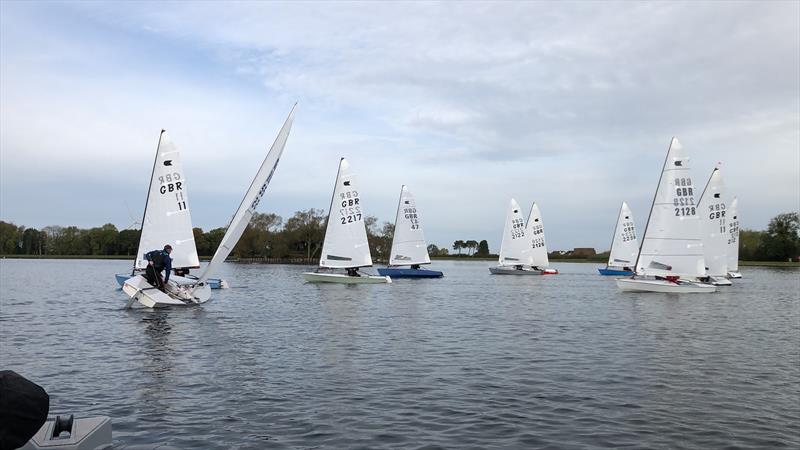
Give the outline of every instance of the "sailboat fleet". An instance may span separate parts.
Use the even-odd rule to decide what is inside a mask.
[[[622,202],[616,222],[607,266],[598,270],[601,275],[623,276],[615,280],[621,291],[695,293],[714,292],[717,286],[730,285],[730,279],[738,278],[738,247],[739,225],[736,197],[727,204],[720,168],[715,168],[696,203],[697,184],[691,178],[688,153],[674,137],[670,144],[641,240],[638,235],[631,209],[626,202]],[[214,256],[198,277],[189,274],[189,270],[201,268],[194,240],[186,181],[179,152],[164,130],[160,133],[143,217],[141,237],[131,273],[116,276],[129,300],[126,305],[154,308],[203,304],[211,298],[211,289],[228,287],[226,281],[212,277],[234,248],[255,212],[271,181],[287,142],[296,111],[293,107],[232,218]],[[421,268],[431,263],[422,226],[421,213],[408,186],[401,186],[388,267],[378,269],[378,275],[361,271],[373,265],[366,229],[364,205],[354,172],[346,159],[341,157],[334,185],[319,266],[315,271],[302,273],[308,283],[387,284],[394,278],[442,278],[443,272]],[[507,209],[498,263],[488,269],[492,275],[551,275],[559,272],[549,266],[542,214],[537,204],[533,202],[526,220],[518,202],[512,198]],[[175,273],[162,290],[150,285],[142,274],[148,263],[144,255],[166,243],[172,246],[172,265]]]

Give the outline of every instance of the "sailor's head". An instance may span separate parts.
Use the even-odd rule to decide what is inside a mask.
[[[168,253],[171,253],[172,249],[172,246],[168,244],[166,244],[163,249],[165,251]]]

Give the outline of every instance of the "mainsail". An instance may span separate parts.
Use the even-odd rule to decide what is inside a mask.
[[[167,244],[172,246],[172,267],[177,268],[195,268],[200,266],[194,239],[186,183],[179,152],[167,135],[166,130],[161,130],[143,217],[142,229],[134,267],[140,269],[146,268],[148,261],[144,258],[144,254],[153,250],[161,249]]]
[[[712,173],[700,199],[699,204],[700,217],[702,224],[702,230],[704,255],[707,274],[711,276],[727,276],[728,270],[727,254],[728,240],[728,229],[724,196],[724,185],[719,168],[715,168]]]
[[[694,198],[694,186],[689,169],[689,156],[677,139],[673,137],[666,157],[646,227],[636,266],[636,273],[641,275],[662,276],[672,275],[687,278],[705,277],[706,273],[699,217]]]
[[[529,235],[530,249],[528,264],[535,267],[543,268],[549,266],[549,262],[545,238],[542,216],[538,205],[534,202],[531,208],[527,222],[526,231]]]
[[[738,272],[739,242],[739,230],[738,207],[738,199],[734,197],[728,209],[728,237],[727,262],[728,270],[734,272]]]
[[[359,191],[355,181],[355,175],[351,172],[349,163],[345,159],[341,158],[329,211],[326,232],[320,262],[320,267],[333,268],[353,268],[371,266],[372,262],[366,231],[365,219]]]
[[[295,103],[264,160],[237,210],[228,226],[225,234],[211,261],[200,277],[198,284],[208,279],[226,259],[233,249],[240,238],[253,215],[269,184],[279,162],[290,132],[293,121],[296,105]]]
[[[505,221],[504,232],[499,257],[499,265],[503,266],[530,265],[530,243],[526,233],[525,224],[520,207],[516,200],[512,198],[509,204]]]
[[[622,202],[612,241],[611,249],[608,262],[608,267],[634,267],[639,249],[637,236],[632,212],[626,202]]]
[[[398,205],[389,264],[394,266],[399,265],[414,265],[427,264],[431,262],[427,250],[427,246],[422,229],[420,215],[413,196],[404,184],[401,188],[400,199]]]

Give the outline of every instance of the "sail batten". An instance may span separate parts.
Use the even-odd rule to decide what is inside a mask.
[[[427,249],[427,245],[422,228],[420,214],[413,196],[404,184],[401,188],[401,192],[397,210],[393,239],[389,262],[390,266],[431,264]]]

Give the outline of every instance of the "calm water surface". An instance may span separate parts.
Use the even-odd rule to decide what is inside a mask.
[[[433,265],[447,274],[442,280],[397,281],[389,285],[315,285],[303,283],[300,266],[226,264],[224,275],[235,288],[214,292],[213,301],[204,306],[160,311],[124,310],[125,297],[112,276],[129,269],[129,261],[1,260],[0,265],[0,368],[15,370],[45,388],[51,397],[51,414],[107,415],[113,418],[115,448],[538,448],[647,447],[651,448],[800,447],[800,271],[789,269],[742,268],[745,278],[713,295],[635,294],[619,292],[611,277],[600,277],[592,264],[556,264],[562,275],[546,277],[489,276],[490,262],[438,262]]]

